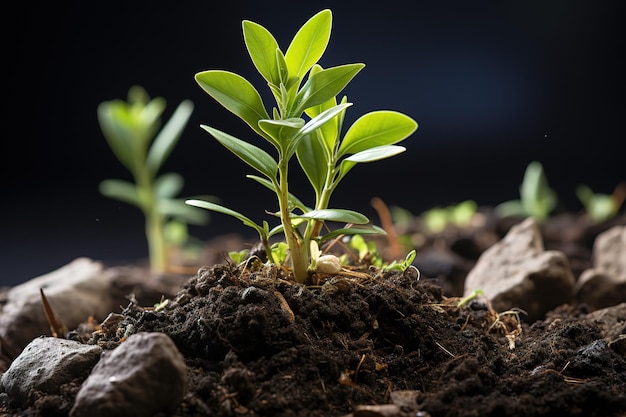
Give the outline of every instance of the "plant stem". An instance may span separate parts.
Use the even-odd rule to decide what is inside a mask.
[[[165,271],[167,267],[167,255],[164,235],[163,234],[163,217],[158,210],[156,200],[153,191],[153,183],[150,177],[145,172],[145,170],[139,170],[135,173],[136,185],[137,183],[142,210],[146,221],[145,228],[148,246],[150,267],[151,271],[159,273]]]
[[[148,238],[149,253],[150,267],[153,272],[163,272],[166,270],[167,264],[166,248],[163,233],[163,220],[161,215],[153,205],[149,213],[146,213],[146,234]]]
[[[288,161],[281,157],[279,161],[279,185],[280,189],[279,196],[279,203],[281,219],[285,236],[290,252],[295,281],[299,283],[305,283],[308,277],[309,251],[308,246],[303,244],[302,240],[298,237],[291,222],[289,203],[289,198],[287,177],[288,167]]]

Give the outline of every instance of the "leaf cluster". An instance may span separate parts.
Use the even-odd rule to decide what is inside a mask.
[[[282,232],[287,242],[296,280],[304,282],[310,262],[310,240],[323,241],[339,234],[362,233],[380,233],[381,229],[372,227],[358,228],[344,227],[321,237],[322,225],[329,221],[355,225],[367,225],[370,219],[355,211],[329,207],[330,197],[341,181],[357,164],[376,161],[402,153],[406,148],[396,145],[417,130],[417,122],[404,114],[387,110],[370,112],[357,119],[342,136],[345,113],[351,105],[346,96],[338,100],[338,95],[365,66],[361,63],[347,64],[324,68],[318,63],[328,45],[332,23],[332,12],[326,9],[312,16],[297,32],[284,53],[273,35],[263,26],[248,20],[242,22],[245,45],[255,67],[264,79],[276,103],[269,113],[259,91],[245,78],[232,72],[223,70],[208,70],[195,74],[196,82],[215,100],[246,123],[254,132],[274,148],[276,157],[271,155],[260,147],[207,125],[200,126],[257,173],[248,177],[273,191],[277,198],[279,209],[273,213],[282,223],[271,229],[266,221],[258,225],[248,217],[218,204],[196,200],[187,201],[189,204],[236,217],[246,225],[256,230],[268,249],[268,259],[273,260],[268,244],[269,237]],[[306,205],[290,191],[288,184],[289,161],[295,157],[316,194],[313,207]]]

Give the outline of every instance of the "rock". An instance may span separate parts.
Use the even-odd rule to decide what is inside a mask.
[[[598,235],[593,246],[593,268],[585,270],[580,276],[575,289],[575,295],[578,301],[586,304],[590,310],[594,310],[619,304],[626,301],[626,226],[615,226],[610,229]]]
[[[464,297],[478,289],[483,290],[486,297],[490,299],[497,312],[519,307],[527,313],[526,320],[532,322],[541,318],[550,310],[560,305],[571,301],[575,280],[565,255],[559,251],[545,251],[540,231],[536,220],[530,217],[511,228],[504,238],[485,251],[480,257],[472,270],[468,273],[464,286]]]
[[[597,310],[590,313],[585,317],[592,320],[601,326],[601,333],[603,338],[613,350],[625,356],[626,356],[626,303],[621,303],[621,304]]]
[[[98,362],[102,351],[100,347],[93,345],[85,345],[78,342],[62,339],[42,336],[31,341],[14,361],[0,379],[0,386],[8,395],[12,406],[27,407],[35,401],[38,391],[45,394],[59,394],[61,386],[76,379],[84,380],[93,366]]]
[[[42,305],[40,292],[41,288],[55,313],[63,324],[69,329],[76,328],[78,324],[85,321],[91,316],[99,320],[104,319],[110,311],[116,307],[110,295],[111,291],[111,280],[105,276],[102,264],[87,258],[79,258],[57,270],[33,279],[23,284],[13,287],[8,291],[7,300],[0,312],[0,336],[9,351],[18,353],[35,338],[44,335],[51,335],[50,327],[46,319]]]
[[[177,407],[185,394],[187,382],[186,364],[183,357],[172,340],[165,333],[149,332],[133,334],[114,350],[105,352],[79,391],[74,405],[70,412],[70,417],[102,417],[115,415],[124,416],[149,417],[161,412],[171,411]]]

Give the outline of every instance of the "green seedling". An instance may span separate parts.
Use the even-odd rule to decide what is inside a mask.
[[[496,213],[503,217],[512,216],[531,216],[540,222],[546,219],[556,206],[557,202],[557,196],[554,190],[550,188],[542,164],[534,160],[527,166],[523,180],[520,189],[520,199],[505,202],[498,205],[495,208]]]
[[[225,70],[210,70],[197,73],[194,79],[212,98],[241,119],[259,136],[270,144],[276,152],[276,159],[259,147],[207,125],[201,126],[219,142],[258,173],[247,177],[272,190],[278,201],[278,211],[272,214],[280,219],[280,225],[270,230],[266,221],[259,225],[242,214],[213,203],[189,199],[188,204],[234,216],[257,231],[266,248],[268,238],[277,233],[283,233],[287,244],[295,281],[302,283],[307,280],[311,262],[310,250],[312,240],[318,243],[341,234],[380,233],[382,229],[373,227],[344,227],[321,236],[322,226],[327,222],[338,222],[350,225],[368,225],[369,218],[352,210],[329,208],[330,197],[346,174],[357,164],[385,159],[403,152],[405,148],[396,144],[411,135],[417,128],[417,123],[408,116],[394,111],[382,110],[365,114],[355,121],[341,138],[342,127],[346,110],[352,105],[345,96],[339,102],[336,97],[365,66],[361,62],[323,68],[318,63],[327,47],[331,33],[332,13],[326,9],[312,16],[297,32],[286,51],[282,51],[273,35],[261,25],[247,20],[242,21],[244,41],[254,66],[265,80],[276,103],[272,110],[268,112],[259,92],[252,84],[240,75]],[[295,155],[315,193],[315,203],[313,207],[306,206],[289,191],[288,171],[289,163]]]
[[[168,266],[166,232],[166,227],[170,221],[178,222],[178,226],[170,224],[168,235],[174,240],[187,239],[187,229],[181,229],[180,224],[207,224],[208,216],[206,212],[185,204],[183,199],[174,198],[182,190],[184,183],[180,174],[172,173],[157,175],[159,170],[178,142],[193,110],[193,104],[187,100],[181,102],[165,125],[161,129],[161,118],[166,106],[164,98],[150,98],[142,87],[134,86],[129,89],[127,101],[117,99],[103,102],[98,106],[97,113],[101,130],[111,149],[117,158],[130,172],[134,179],[134,183],[118,179],[108,179],[101,182],[99,188],[102,195],[136,206],[143,212],[146,222],[145,230],[149,249],[150,266],[153,272],[165,272]]]
[[[610,219],[614,217],[618,214],[621,204],[615,194],[594,193],[590,187],[586,185],[579,185],[576,189],[576,194],[583,205],[586,212],[592,222],[599,223]]]
[[[438,233],[444,230],[450,224],[462,227],[470,223],[477,210],[477,205],[475,201],[471,200],[466,200],[458,204],[445,207],[434,207],[424,212],[421,216],[428,230],[434,233]]]
[[[418,280],[419,278],[419,271],[416,267],[412,265],[412,263],[416,256],[416,250],[411,250],[406,256],[404,260],[400,262],[396,261],[392,261],[389,265],[383,266],[383,270],[388,271],[397,271],[406,272],[410,268],[415,268],[418,274]]]
[[[473,300],[476,299],[481,296],[485,296],[485,294],[483,290],[479,289],[477,289],[465,297],[460,299],[457,304],[458,307],[461,308],[468,304]]]

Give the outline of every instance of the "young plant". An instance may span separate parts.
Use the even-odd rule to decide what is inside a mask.
[[[178,238],[181,232],[180,224],[204,224],[209,220],[206,212],[185,204],[183,199],[174,198],[183,189],[183,178],[178,174],[170,172],[157,177],[158,171],[177,143],[193,110],[192,102],[186,100],[180,103],[167,123],[161,129],[161,116],[166,106],[164,98],[150,98],[141,86],[132,86],[128,93],[128,101],[118,100],[105,101],[98,106],[97,113],[101,130],[111,149],[117,158],[130,172],[135,180],[134,184],[123,180],[109,179],[102,181],[99,188],[103,195],[135,206],[142,210],[146,221],[145,231],[149,248],[150,268],[155,272],[164,272],[167,267],[167,246],[164,232],[168,222],[175,221],[179,223]]]
[[[510,216],[533,216],[536,220],[540,222],[546,219],[556,206],[557,202],[557,196],[554,190],[550,188],[541,163],[534,161],[527,166],[523,180],[520,189],[520,199],[505,202],[500,204],[495,207],[496,213],[503,217]]]
[[[590,187],[586,185],[579,185],[576,189],[576,194],[583,205],[590,220],[595,223],[599,223],[610,219],[616,216],[623,201],[619,201],[620,199],[617,192],[612,194],[594,193]],[[619,190],[619,186],[616,190]]]
[[[325,68],[317,64],[327,47],[331,32],[332,14],[327,8],[312,16],[297,32],[286,51],[282,51],[273,35],[261,25],[247,20],[242,23],[245,45],[255,67],[267,83],[276,104],[269,114],[258,90],[242,76],[223,70],[210,70],[197,73],[194,78],[208,94],[223,106],[243,120],[256,134],[271,144],[276,152],[276,159],[257,146],[206,125],[201,126],[224,146],[260,174],[247,176],[273,191],[278,199],[278,211],[274,214],[282,223],[270,231],[266,221],[260,226],[242,214],[218,205],[198,200],[189,200],[188,204],[231,215],[258,231],[262,240],[275,233],[283,232],[288,248],[295,281],[306,282],[311,261],[311,241],[319,242],[338,234],[381,232],[376,228],[341,228],[321,237],[322,226],[327,220],[352,224],[368,224],[367,217],[355,211],[329,208],[330,197],[342,179],[356,164],[380,160],[403,152],[405,148],[395,144],[405,139],[417,129],[417,123],[409,117],[397,112],[384,110],[368,113],[356,120],[340,140],[340,135],[346,110],[351,105],[345,96],[338,102],[336,97],[363,67],[362,63],[348,64]],[[290,192],[288,177],[289,163],[295,155],[315,192],[315,205],[311,208],[306,206]]]
[[[438,233],[442,231],[450,224],[462,227],[468,224],[476,213],[477,209],[477,205],[475,201],[471,200],[466,200],[458,204],[445,207],[434,207],[424,212],[421,216],[428,230],[434,233]]]

